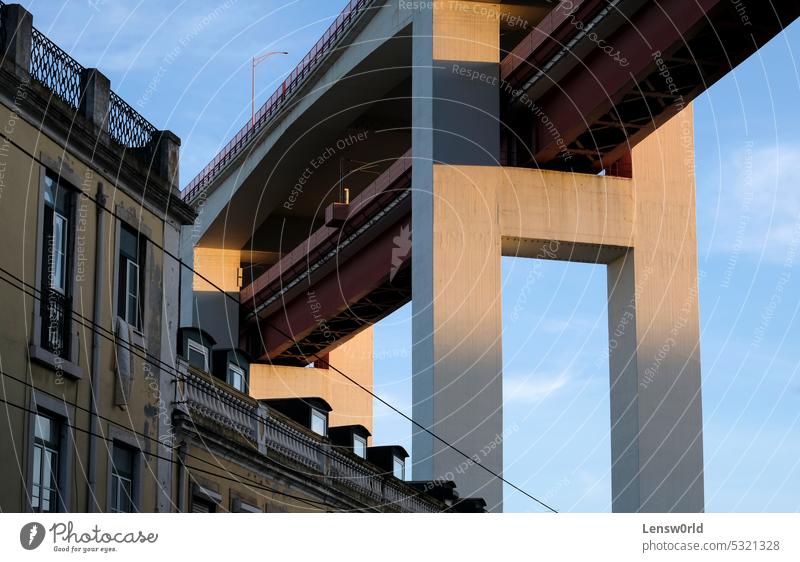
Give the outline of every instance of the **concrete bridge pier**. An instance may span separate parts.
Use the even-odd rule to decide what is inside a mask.
[[[477,464],[503,474],[501,270],[501,255],[537,257],[608,264],[612,468],[612,510],[619,512],[696,512],[704,510],[698,314],[692,112],[686,109],[632,150],[632,179],[499,166],[499,85],[491,80],[499,63],[498,18],[485,17],[485,10],[464,9],[463,3],[446,2],[415,14],[413,48],[413,323],[413,419],[459,450],[455,450],[423,430],[415,430],[413,439],[414,479],[454,479],[462,496],[484,497],[491,511],[502,511],[502,482]],[[543,253],[545,244],[558,251]],[[472,80],[476,72],[488,78]]]

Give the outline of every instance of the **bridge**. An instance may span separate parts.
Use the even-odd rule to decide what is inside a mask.
[[[317,363],[396,309],[413,301],[413,419],[473,455],[502,433],[502,388],[500,255],[602,263],[608,265],[614,511],[701,511],[703,507],[702,442],[691,102],[800,16],[800,4],[784,0],[756,4],[718,0],[599,0],[503,2],[353,0],[257,114],[183,191],[183,198],[199,212],[197,223],[183,232],[183,257],[241,303],[225,298],[196,278],[184,280],[183,325],[200,324],[220,342],[243,348],[265,364],[297,366]],[[413,436],[414,478],[431,479],[452,473],[463,458],[422,431]],[[502,510],[502,485],[474,466],[457,478],[459,488]],[[479,460],[495,472],[502,472],[502,446]],[[652,358],[667,341],[670,346],[653,377]]]

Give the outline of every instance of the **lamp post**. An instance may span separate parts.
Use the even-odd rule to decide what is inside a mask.
[[[278,51],[274,51],[263,54],[252,59],[251,74],[251,84],[252,88],[251,95],[251,126],[255,124],[255,83],[256,67],[270,57],[277,55],[288,55],[288,52]]]

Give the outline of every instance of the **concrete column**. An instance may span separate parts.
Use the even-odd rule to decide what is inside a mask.
[[[32,15],[19,4],[8,4],[2,7],[2,15],[3,59],[10,62],[15,66],[14,71],[20,79],[25,80],[29,79],[31,58],[32,26]]]
[[[83,116],[93,124],[98,131],[107,129],[107,116],[109,108],[110,84],[110,80],[98,70],[93,68],[85,68],[81,75],[81,83],[80,87],[81,95],[79,111]]]
[[[206,331],[215,339],[218,349],[239,348],[239,309],[237,301],[241,285],[241,251],[234,250],[194,247],[194,271],[204,277],[193,275],[193,299],[194,325]]]
[[[699,512],[704,510],[703,461],[696,232],[693,129],[691,109],[686,109],[633,150],[633,186],[635,230],[633,248],[608,266],[611,406],[612,470],[613,511],[618,512]]]
[[[165,369],[158,369],[159,377],[159,391],[157,405],[159,409],[158,424],[158,453],[159,457],[156,461],[156,471],[159,487],[156,497],[156,508],[159,513],[169,513],[173,511],[173,476],[176,463],[174,447],[178,444],[172,425],[171,407],[175,390],[176,378],[173,373]],[[179,302],[173,298],[163,298],[161,337],[161,361],[168,365],[177,366],[177,345],[175,338],[179,324]],[[174,295],[179,285],[181,265],[175,260],[165,258],[163,268],[163,286],[169,291],[168,295]],[[181,227],[167,220],[164,225],[164,247],[176,256],[179,252]]]
[[[420,11],[414,18],[413,79],[413,158],[412,186],[413,230],[412,415],[416,421],[470,457],[470,461],[425,431],[414,429],[412,454],[414,479],[453,478],[462,497],[479,496],[485,498],[491,511],[502,511],[502,482],[474,464],[480,463],[500,474],[502,470],[502,443],[496,443],[502,432],[502,379],[500,285],[500,237],[496,224],[496,201],[482,193],[481,186],[465,178],[460,185],[438,179],[435,164],[464,164],[497,165],[499,153],[499,87],[491,83],[499,68],[499,19],[484,16],[465,2],[436,2],[431,10]],[[471,80],[466,76],[474,72],[485,74],[489,81]]]
[[[181,141],[179,137],[170,131],[159,131],[156,136],[155,172],[161,177],[167,180],[175,197],[179,197],[180,188],[179,181],[179,177],[180,151]]]

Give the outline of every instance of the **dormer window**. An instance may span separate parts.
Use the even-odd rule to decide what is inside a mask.
[[[209,364],[208,349],[199,343],[191,339],[187,339],[187,352],[188,354],[187,359],[190,365],[205,372],[209,372]]]
[[[354,454],[362,458],[366,458],[367,448],[367,439],[359,435],[353,434],[353,450]]]
[[[327,415],[323,412],[312,407],[311,412],[311,430],[318,434],[322,436],[327,436]]]
[[[405,480],[405,460],[397,456],[394,456],[393,461],[393,475],[397,478],[401,480]]]
[[[228,371],[227,380],[228,384],[241,392],[246,392],[245,385],[246,377],[244,369],[233,363],[228,363]]]

